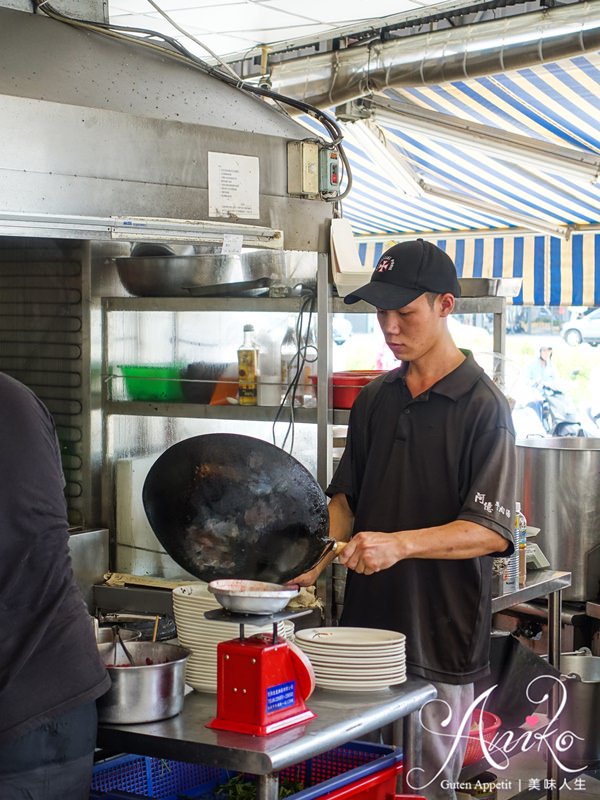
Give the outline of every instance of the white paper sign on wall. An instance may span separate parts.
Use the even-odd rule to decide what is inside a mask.
[[[224,153],[208,152],[208,176],[209,216],[230,219],[256,219],[260,218],[259,203],[259,158],[255,157]]]

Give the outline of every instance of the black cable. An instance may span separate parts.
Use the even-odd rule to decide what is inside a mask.
[[[306,296],[302,303],[296,319],[295,331],[297,346],[295,354],[290,358],[290,364],[296,364],[296,370],[287,387],[277,411],[272,426],[272,434],[273,444],[277,445],[276,438],[276,426],[286,408],[288,412],[287,429],[280,449],[284,449],[290,439],[290,455],[293,451],[295,439],[295,411],[298,387],[303,379],[306,363],[312,363],[318,356],[318,350],[314,358],[308,359],[308,338],[316,303],[316,294],[312,289]],[[308,312],[308,319],[304,338],[302,334],[304,326],[304,316]]]

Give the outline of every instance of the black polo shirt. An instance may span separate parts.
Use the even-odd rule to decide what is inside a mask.
[[[13,740],[57,717],[102,695],[110,687],[110,678],[99,656],[91,621],[73,574],[68,545],[68,527],[62,470],[54,423],[47,409],[29,389],[9,376],[0,373],[0,629],[2,640],[0,647],[0,744]]]
[[[452,372],[422,394],[413,399],[404,379],[407,363],[372,382],[360,392],[351,411],[346,449],[326,494],[345,493],[355,517],[354,533],[366,530],[388,532],[425,528],[461,519],[478,523],[504,536],[511,544],[504,556],[512,552],[512,526],[515,501],[515,436],[507,400],[469,354],[465,360]],[[491,556],[463,560],[408,559],[370,577],[348,570],[341,625],[389,629],[404,632],[407,637],[407,670],[413,674],[434,680],[457,684],[469,683],[488,673],[491,611]]]

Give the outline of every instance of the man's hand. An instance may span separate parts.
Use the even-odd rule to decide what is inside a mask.
[[[318,577],[321,571],[320,567],[314,567],[314,568],[306,572],[287,582],[287,585],[297,585],[301,587],[307,587],[315,585]]]
[[[401,537],[396,533],[386,533],[370,531],[363,531],[354,536],[339,556],[339,561],[345,566],[361,574],[370,575],[392,566],[405,556],[401,543]]]

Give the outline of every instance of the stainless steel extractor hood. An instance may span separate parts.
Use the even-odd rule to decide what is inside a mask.
[[[0,8],[0,128],[3,144],[0,154],[0,221],[4,213],[99,217],[118,216],[208,221],[208,152],[216,152],[258,157],[260,164],[260,217],[242,221],[283,231],[286,249],[325,250],[327,221],[331,216],[330,204],[288,197],[286,141],[306,138],[306,129],[273,106],[206,73],[139,45],[72,27],[43,16]]]

